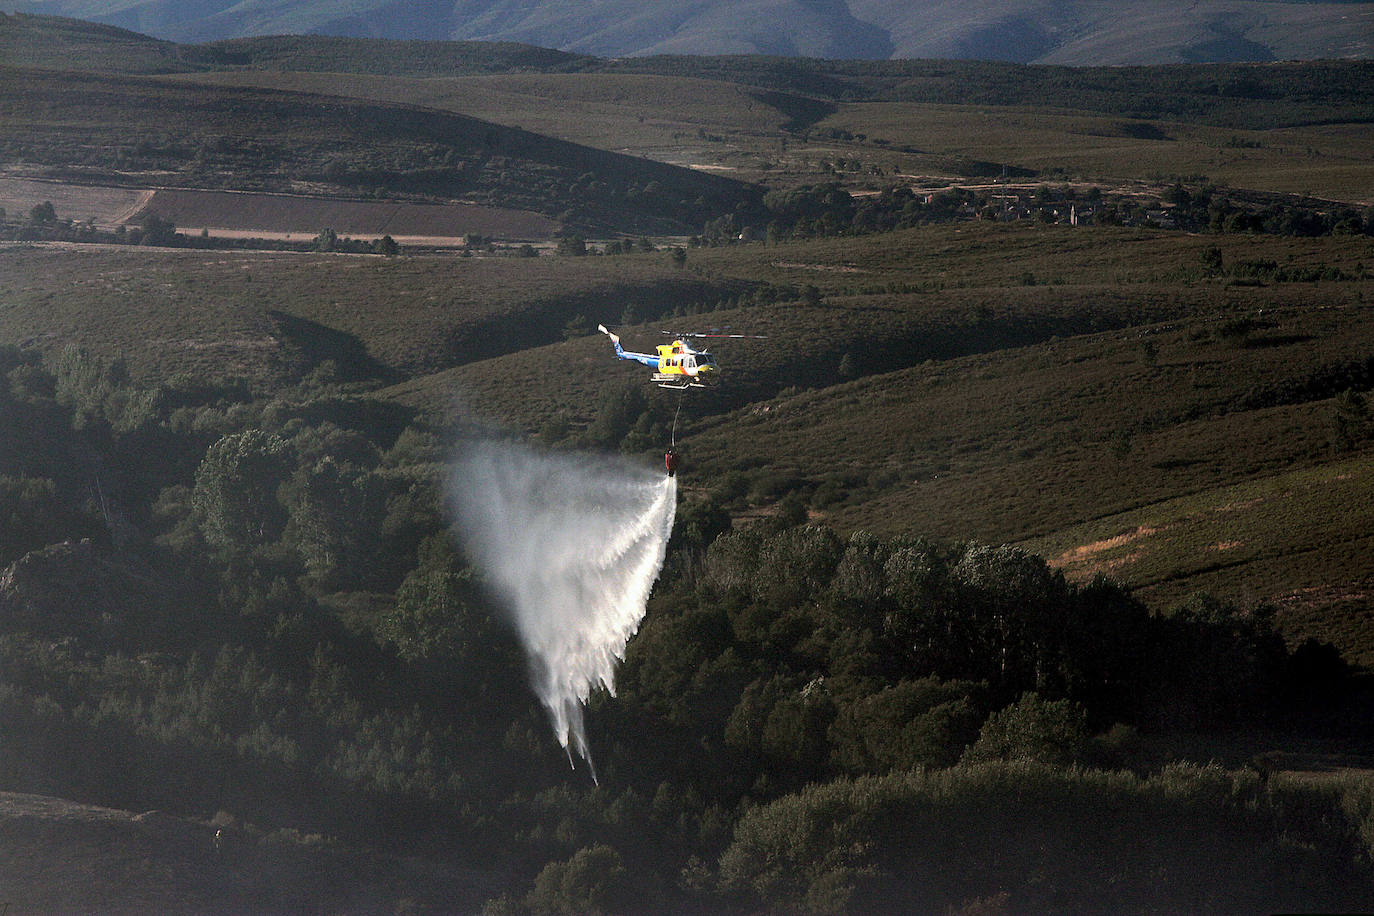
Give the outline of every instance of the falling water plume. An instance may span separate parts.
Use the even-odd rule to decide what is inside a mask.
[[[676,481],[620,460],[584,454],[543,455],[513,444],[482,442],[464,449],[457,459],[449,483],[449,500],[459,538],[507,609],[529,657],[533,689],[549,712],[556,736],[571,758],[575,749],[596,776],[584,728],[584,708],[592,690],[600,683],[613,695],[615,667],[644,616],[648,594],[662,566],[676,508]]]

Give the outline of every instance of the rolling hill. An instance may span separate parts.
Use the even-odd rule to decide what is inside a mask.
[[[688,267],[704,275],[752,278],[779,290],[817,284],[823,301],[750,302],[675,321],[769,333],[768,342],[725,342],[719,349],[729,384],[685,399],[677,436],[693,480],[746,515],[790,492],[805,492],[814,519],[842,528],[1028,544],[1083,578],[1106,570],[1165,608],[1202,588],[1236,601],[1289,603],[1307,633],[1326,608],[1367,593],[1367,490],[1333,431],[1337,394],[1367,384],[1368,292],[1369,241],[1225,245],[1226,259],[1342,264],[1352,283],[1237,285],[1196,272],[1209,240],[1156,234],[1014,230],[978,227],[913,231],[873,239],[692,253]],[[605,340],[589,337],[412,378],[387,390],[386,396],[444,417],[501,416],[528,434],[591,423],[617,385],[634,384],[634,369],[607,363]],[[1372,642],[1338,612],[1333,622],[1350,657],[1366,658]],[[661,435],[674,414],[677,395],[650,392],[649,411]],[[887,293],[897,278],[914,274],[939,280],[924,292]],[[1089,546],[1136,529],[1167,532],[1110,550]],[[1217,512],[1214,507],[1245,506],[1250,492],[1286,495],[1252,512]],[[1289,524],[1299,499],[1318,514],[1310,527]],[[656,325],[620,329],[627,341],[652,340]],[[461,393],[462,414],[452,414],[455,392]],[[1029,267],[1037,285],[1021,285]]]
[[[36,164],[36,175],[127,186],[141,181],[163,186],[342,193],[354,197],[385,193],[532,210],[576,227],[625,232],[684,232],[722,209],[748,208],[757,191],[729,179],[573,144],[513,128],[430,109],[267,90],[206,87],[133,76],[77,76],[55,70],[8,70],[0,82],[0,105],[7,127],[2,148],[12,164]],[[185,125],[169,133],[167,124]]]
[[[377,0],[324,4],[287,0],[250,4],[211,0],[190,5],[170,0],[115,2],[108,0],[10,0],[2,8],[97,21],[178,41],[202,42],[226,38],[279,34],[322,34],[370,38],[505,41],[602,56],[757,54],[853,59],[952,58],[1086,65],[1150,64],[1209,61],[1257,61],[1370,56],[1374,4],[1366,2],[1279,2],[1203,0],[1186,6],[1161,0],[1055,3],[1043,0],[908,3],[891,0],[702,0],[684,6],[648,5],[621,0],[570,5],[549,0],[533,4],[508,0],[441,0],[419,4]]]
[[[19,911],[839,914],[1360,910],[1374,889],[1374,81],[1367,61],[1078,68],[966,61],[661,56],[630,60],[526,46],[277,36],[183,45],[66,19],[9,16],[0,22],[0,903]],[[622,652],[527,653],[486,568],[464,554],[445,507],[464,495],[504,488],[453,474],[475,437],[512,444],[510,468],[531,504],[482,524],[549,539],[529,578],[592,564],[563,609],[615,591],[606,570],[645,518],[614,486],[677,494],[675,522],[643,618]],[[647,351],[668,332],[723,331],[767,338],[718,340],[721,385],[682,393],[655,387],[593,328],[604,323]],[[531,678],[597,662],[603,685],[584,704],[591,775],[551,735]],[[483,239],[456,247],[336,246],[322,228],[380,232],[406,223],[456,233],[471,212],[540,247]],[[174,234],[165,222],[305,234],[289,250]],[[612,494],[564,518],[571,474],[614,463]],[[895,15],[896,4],[809,4],[814,21]],[[391,9],[398,20],[453,8],[448,2]],[[184,17],[224,9],[210,1],[159,10]],[[664,448],[682,456],[676,481],[662,480]]]
[[[15,16],[0,19],[0,60],[44,73],[16,71],[7,84],[18,90],[26,79],[60,94],[67,70],[131,76],[161,75],[179,87],[140,85],[136,115],[124,126],[148,139],[125,144],[105,113],[92,112],[103,154],[87,148],[58,175],[95,183],[115,169],[126,186],[142,168],[147,185],[289,190],[318,195],[371,196],[381,180],[403,194],[490,203],[494,196],[554,218],[581,213],[572,227],[598,231],[688,231],[683,225],[736,207],[749,193],[738,184],[711,182],[707,173],[774,188],[832,180],[867,193],[905,175],[915,187],[937,188],[962,179],[1005,175],[1058,179],[1183,181],[1369,203],[1371,163],[1367,124],[1374,115],[1374,65],[1367,61],[1078,68],[961,61],[831,61],[769,57],[662,57],[607,59],[510,44],[403,41],[312,36],[238,39],[201,45],[175,44],[104,26],[53,17]],[[197,145],[160,161],[147,155],[162,139],[149,105],[210,105],[215,86],[227,86],[221,110],[236,104],[232,90],[256,90],[283,115],[300,106],[290,135],[316,134],[322,143],[298,157],[289,176],[255,162],[231,142],[236,135],[260,135],[271,122],[247,117],[232,125],[196,124]],[[391,164],[354,154],[347,111],[389,118],[408,110],[410,128],[389,140]],[[25,147],[21,105],[9,169],[42,148],[41,158],[70,162],[69,136],[37,136]],[[646,160],[697,170],[655,172]],[[508,145],[498,152],[484,145],[495,135]],[[588,159],[587,147],[619,154]],[[345,100],[330,112],[325,97]]]

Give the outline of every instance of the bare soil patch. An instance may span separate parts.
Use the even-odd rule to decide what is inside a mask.
[[[152,191],[125,188],[93,187],[16,177],[0,177],[0,205],[11,215],[27,215],[32,208],[45,202],[51,202],[57,217],[82,222],[93,221],[98,228],[111,228],[131,219],[152,196]]]
[[[1053,559],[1050,564],[1057,567],[1070,565],[1088,560],[1105,551],[1154,535],[1164,529],[1147,525],[1142,525],[1133,530],[1112,537],[1076,547]]]

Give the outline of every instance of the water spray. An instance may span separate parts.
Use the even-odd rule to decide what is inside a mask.
[[[584,711],[592,690],[601,685],[614,696],[614,671],[643,617],[649,592],[662,566],[675,515],[676,481],[621,460],[586,454],[545,455],[517,445],[483,442],[468,446],[458,455],[447,488],[457,534],[508,612],[529,657],[532,686],[551,717],[554,732],[573,764],[573,750],[587,762],[595,782],[596,774],[585,732]]]

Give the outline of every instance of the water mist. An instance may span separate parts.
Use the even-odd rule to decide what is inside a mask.
[[[554,731],[572,763],[575,749],[596,776],[584,728],[584,708],[592,690],[600,683],[614,695],[614,670],[644,615],[647,598],[663,562],[676,508],[676,479],[607,457],[584,454],[546,455],[509,443],[478,443],[464,449],[457,459],[447,488],[457,534],[508,611],[529,657],[533,688],[550,715]]]

